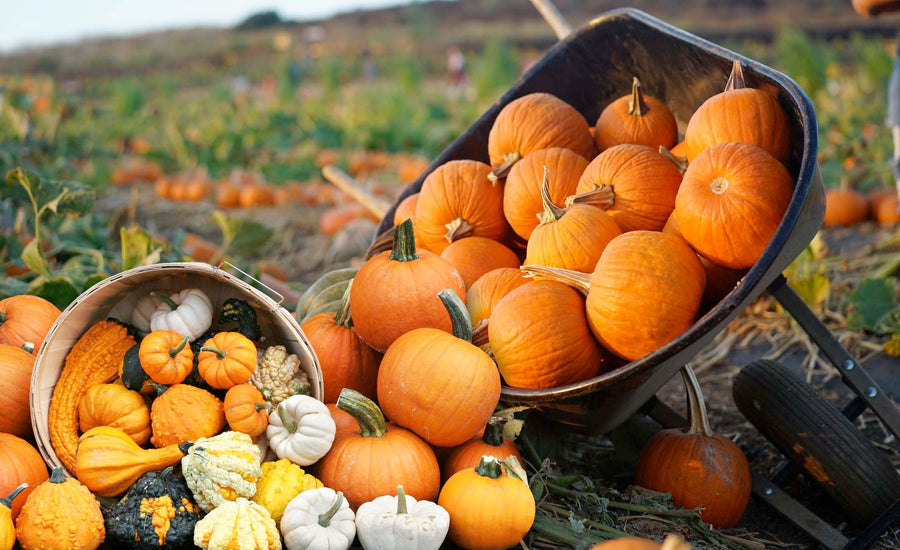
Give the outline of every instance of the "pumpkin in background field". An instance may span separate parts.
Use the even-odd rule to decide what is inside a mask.
[[[763,149],[742,143],[722,143],[710,147],[692,161],[685,173],[676,198],[674,215],[682,235],[692,247],[705,257],[717,264],[732,269],[748,268],[756,262],[774,235],[789,205],[794,187],[794,181],[785,167]]]
[[[383,351],[401,335],[416,328],[429,327],[451,332],[451,320],[437,294],[441,289],[452,288],[464,300],[466,290],[462,278],[451,264],[436,254],[416,247],[412,222],[408,220],[396,228],[392,250],[383,252],[365,262],[354,277],[350,293],[350,308],[354,322],[354,329],[367,344],[379,351]]]
[[[6,344],[0,344],[0,384],[3,384],[3,389],[0,393],[0,432],[8,433],[21,437],[32,437],[32,428],[30,412],[30,398],[31,378],[35,357],[29,352],[14,346]]]
[[[471,236],[481,236],[499,240],[507,234],[507,224],[503,214],[503,186],[492,182],[487,178],[491,167],[475,160],[452,160],[440,166],[426,177],[420,190],[414,217],[418,246],[439,254],[453,241]]]
[[[453,265],[461,275],[467,289],[479,278],[489,271],[500,268],[518,268],[520,261],[516,253],[505,245],[498,241],[484,237],[475,236],[453,241],[440,255]]]
[[[595,155],[595,144],[587,122],[581,114],[571,105],[549,93],[532,93],[513,100],[502,108],[490,130],[488,138],[488,150],[492,171],[492,179],[498,180],[507,176],[511,167],[524,157],[533,152],[553,147],[561,147],[569,149],[589,160]]]
[[[497,302],[514,289],[531,281],[534,279],[525,276],[518,268],[499,268],[488,272],[474,282],[467,292],[466,304],[473,327],[478,325],[480,321],[485,320],[489,318]]]
[[[615,100],[605,107],[596,122],[594,136],[598,151],[601,152],[612,146],[623,144],[632,144],[643,145],[656,149],[660,146],[671,147],[676,146],[678,135],[677,123],[673,115],[666,105],[657,98],[644,94],[639,79],[635,76],[633,80],[631,93]]]
[[[638,230],[660,231],[675,206],[675,200],[683,177],[678,167],[666,157],[655,150],[645,146],[625,144],[611,147],[592,160],[579,179],[575,195],[567,199],[565,204],[582,203],[600,208],[612,217],[623,233]]]
[[[860,223],[866,219],[868,212],[868,206],[865,196],[855,189],[845,187],[830,189],[825,192],[825,213],[823,221],[823,227],[850,226]]]
[[[29,342],[35,346],[31,354],[36,356],[47,333],[62,312],[46,299],[36,296],[23,294],[9,297],[0,301],[0,344],[8,344],[16,347],[20,347]]]
[[[541,195],[541,187],[545,166],[549,168],[550,174],[549,192],[551,200],[557,204],[564,204],[566,197],[575,193],[579,180],[589,163],[586,158],[568,149],[557,147],[536,151],[526,156],[511,169],[504,183],[503,208],[504,215],[510,226],[519,237],[527,240],[539,222],[538,217],[543,210],[543,201]]]
[[[687,157],[691,163],[706,149],[722,142],[740,142],[762,148],[783,164],[787,164],[790,158],[791,150],[790,127],[787,115],[775,95],[766,90],[747,87],[740,62],[736,59],[724,91],[707,98],[691,116],[685,130],[684,140]]]
[[[37,449],[24,439],[8,433],[0,433],[0,493],[5,496],[22,483],[28,483],[28,487],[13,500],[11,508],[13,521],[18,515],[30,492],[49,477],[47,467]]]
[[[874,216],[879,225],[884,227],[896,225],[900,220],[900,204],[896,192],[891,193],[877,204]]]
[[[699,384],[690,366],[686,365],[682,370],[689,402],[690,424],[688,430],[664,430],[656,433],[641,451],[635,473],[635,483],[652,490],[671,493],[674,505],[690,509],[701,507],[700,519],[719,528],[730,528],[738,523],[747,507],[752,486],[748,461],[738,445],[725,436],[714,434],[710,427]]]

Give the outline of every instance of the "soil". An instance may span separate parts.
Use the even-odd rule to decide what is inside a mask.
[[[693,363],[703,390],[713,430],[734,439],[744,451],[755,473],[768,478],[785,462],[784,456],[739,412],[732,397],[731,383],[740,368],[759,358],[776,358],[809,381],[829,402],[841,406],[852,397],[834,370],[820,362],[810,365],[810,347],[784,313],[779,313],[772,298],[765,294],[743,311]],[[360,263],[374,235],[375,223],[362,219],[331,238],[318,233],[318,217],[325,208],[300,206],[276,207],[243,210],[239,214],[265,224],[276,232],[271,245],[260,252],[259,258],[277,259],[287,271],[294,290],[299,292],[326,271]],[[189,204],[157,199],[150,187],[139,187],[133,196],[128,188],[113,188],[101,194],[98,204],[99,211],[122,214],[136,198],[135,218],[142,226],[170,238],[178,228],[199,233],[216,242],[220,239],[208,215],[216,208],[210,203]],[[765,547],[814,548],[815,541],[762,501],[753,497],[737,529],[725,532],[758,541]],[[847,515],[806,476],[799,475],[782,488],[825,521],[853,535],[859,528],[845,525]],[[842,333],[842,341],[858,357],[865,355],[872,375],[896,401],[898,389],[897,367],[900,361],[872,351],[879,346],[866,346]],[[821,234],[833,253],[849,257],[889,234],[868,224],[854,229],[823,230]],[[624,471],[634,467],[635,446],[661,427],[640,413],[624,427],[633,441],[614,454]],[[856,423],[867,438],[890,457],[895,466],[900,466],[900,446],[881,426],[872,413],[866,411]],[[680,377],[676,376],[661,388],[656,398],[684,416],[685,412],[684,392]],[[646,518],[637,517],[628,524],[629,532],[660,537],[667,526]],[[587,449],[619,444],[622,434],[590,437],[568,434]],[[895,522],[872,548],[900,548],[900,522]],[[550,425],[545,433],[560,434],[560,425]]]

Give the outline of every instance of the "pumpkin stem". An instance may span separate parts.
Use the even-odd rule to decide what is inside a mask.
[[[519,268],[527,277],[540,277],[549,279],[564,283],[587,295],[590,289],[590,274],[580,272],[561,268],[537,265],[524,265]]]
[[[502,469],[500,461],[496,457],[484,455],[481,459],[479,463],[475,468],[476,473],[482,476],[497,479],[502,475]]]
[[[179,451],[183,453],[185,455],[187,455],[189,451],[194,444],[193,441],[189,441],[178,444]],[[165,470],[164,469],[163,474],[165,474]],[[173,467],[169,467],[170,470]]]
[[[711,438],[714,434],[710,426],[700,386],[695,374],[689,362],[681,370],[688,398],[690,418],[690,425],[687,433],[693,435],[702,435]]]
[[[49,482],[57,484],[64,483],[67,479],[64,472],[64,468],[60,466],[52,468],[50,477]]]
[[[222,360],[226,357],[226,352],[214,346],[202,346],[199,351],[207,351],[215,353],[217,357],[217,359]]]
[[[254,407],[257,412],[263,411],[264,410],[268,413],[271,409],[271,405],[272,404],[267,401],[263,401],[265,402],[259,402],[255,403]]]
[[[344,328],[349,329],[352,327],[352,319],[350,313],[349,300],[350,292],[353,280],[351,279],[348,283],[344,293],[341,299],[339,311],[335,315],[335,324]]]
[[[398,501],[397,514],[407,514],[408,512],[405,492],[402,485],[397,485],[397,495]]]
[[[0,312],[0,325],[2,325],[7,319],[8,318],[6,313],[1,311]]]
[[[514,164],[521,160],[522,156],[520,152],[516,151],[514,152],[504,154],[504,161],[492,170],[492,172],[488,174],[488,179],[495,185],[497,184],[500,178],[506,177]]]
[[[177,356],[184,348],[189,342],[189,337],[185,335],[183,339],[179,345],[173,348],[168,351],[169,355],[173,358]],[[218,358],[222,360],[222,357]]]
[[[363,437],[383,437],[387,430],[383,414],[376,404],[370,399],[358,392],[349,388],[343,388],[335,405],[340,409],[348,413],[356,420],[360,427],[359,433]]]
[[[475,227],[462,218],[458,217],[445,225],[447,232],[445,235],[446,240],[451,243],[455,241],[472,235],[474,231]]]
[[[437,295],[441,300],[448,312],[451,320],[452,330],[452,334],[456,337],[471,343],[472,341],[472,333],[471,320],[465,305],[456,293],[450,289],[443,289]]]
[[[167,296],[155,291],[150,293],[150,295],[160,300],[166,304],[173,311],[178,308],[178,304],[173,300]]]
[[[295,433],[298,427],[297,422],[290,419],[285,411],[283,404],[279,404],[277,409],[278,413],[284,427],[291,433]]]
[[[663,145],[659,145],[659,153],[673,163],[678,168],[679,172],[683,175],[688,167],[688,162],[687,157],[678,156],[672,153],[670,149]]]
[[[7,496],[3,498],[0,498],[0,506],[4,506],[11,509],[12,505],[12,502],[16,497],[20,493],[30,485],[27,483],[23,483],[18,486]],[[405,505],[405,498],[404,500],[404,507]]]
[[[560,207],[553,202],[550,196],[549,187],[549,167],[545,165],[543,168],[544,170],[543,177],[540,189],[540,193],[542,201],[543,211],[537,216],[541,224],[548,224],[561,218],[565,213],[565,209]]]
[[[741,62],[735,59],[733,62],[732,70],[726,83],[725,90],[723,91],[728,91],[746,88],[748,88],[744,77]]]
[[[642,116],[650,109],[644,100],[639,79],[635,76],[633,78],[632,93],[632,97],[629,103],[629,107],[628,114],[636,116]]]
[[[396,261],[406,262],[415,260],[419,258],[416,252],[416,245],[412,219],[407,219],[398,226],[394,231],[392,249],[390,259]]]
[[[604,211],[611,207],[615,204],[615,193],[612,185],[602,184],[589,191],[580,193],[566,197],[565,206],[569,208],[572,204],[579,203],[586,204],[600,208]]]
[[[505,417],[491,417],[485,429],[482,439],[486,444],[493,446],[500,446],[504,443],[503,436],[503,427],[507,420]]]
[[[318,516],[318,524],[323,527],[328,527],[333,517],[340,509],[344,499],[342,492],[338,491],[332,504],[329,509]]]
[[[35,348],[35,344],[32,342],[27,341],[22,344],[21,349],[29,353],[33,353]]]

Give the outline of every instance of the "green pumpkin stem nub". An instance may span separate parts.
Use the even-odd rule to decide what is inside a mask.
[[[744,77],[741,63],[737,60],[733,60],[732,70],[727,81],[724,91],[728,91],[747,88],[747,85]]]
[[[167,305],[168,305],[171,310],[174,311],[178,308],[178,304],[168,297],[164,295],[157,292],[151,292],[150,295],[162,301]]]
[[[6,313],[4,312],[0,312],[0,325],[2,325],[7,319],[8,318]]]
[[[485,430],[482,439],[486,444],[493,446],[500,446],[504,443],[503,434],[503,425],[507,422],[506,418],[498,417],[492,417],[485,428]]]
[[[449,314],[451,321],[453,335],[468,342],[472,343],[472,334],[471,319],[465,305],[456,293],[450,289],[444,289],[439,292],[438,295]]]
[[[12,502],[16,497],[20,493],[26,489],[30,485],[27,483],[23,483],[18,486],[7,496],[3,498],[0,498],[0,506],[4,506],[11,509],[12,505]],[[403,500],[404,509],[405,507],[405,497]]]
[[[394,232],[392,251],[389,258],[395,261],[407,262],[415,260],[419,258],[416,252],[415,233],[414,235],[413,223],[411,219],[407,219],[398,226]]]
[[[298,427],[297,421],[294,421],[287,417],[283,403],[278,405],[277,411],[280,418],[284,427],[291,433],[295,433]]]
[[[687,433],[693,435],[702,435],[711,438],[714,434],[710,426],[700,386],[696,376],[690,364],[686,364],[681,370],[688,398],[690,418],[690,425]]]
[[[397,494],[398,502],[397,515],[404,514],[408,513],[406,498],[405,492],[402,485],[397,485]]]
[[[335,324],[344,328],[349,329],[352,327],[352,320],[350,312],[349,298],[353,280],[351,278],[341,299],[339,311],[335,315]]]
[[[382,437],[387,431],[385,420],[383,414],[375,402],[358,392],[349,388],[343,388],[335,405],[340,409],[348,413],[356,420],[360,427],[359,433],[363,437]]]
[[[342,492],[338,491],[332,504],[328,510],[319,515],[318,520],[318,524],[323,527],[328,527],[333,517],[340,509],[344,499]]]
[[[483,456],[478,464],[475,468],[476,473],[482,476],[497,479],[502,475],[502,469],[500,461],[496,458],[492,456]]]
[[[168,351],[169,355],[173,358],[177,356],[184,348],[189,342],[189,337],[185,335],[181,343],[177,347],[173,348]],[[220,356],[219,359],[223,359]]]
[[[629,103],[629,109],[628,114],[636,116],[642,116],[650,109],[644,100],[639,79],[635,76],[633,77],[632,94],[632,98]]]
[[[543,207],[543,211],[537,216],[541,224],[548,224],[560,219],[565,213],[565,209],[560,207],[553,202],[549,190],[550,176],[549,167],[545,165],[543,168],[544,172],[540,192]]]
[[[218,359],[220,360],[224,359],[227,355],[225,351],[220,349],[213,346],[202,346],[199,351],[207,351],[215,353]]]
[[[50,477],[49,482],[57,484],[64,483],[67,479],[65,475],[65,469],[60,466],[52,468]]]

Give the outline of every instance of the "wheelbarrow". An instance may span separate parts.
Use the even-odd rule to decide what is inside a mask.
[[[395,203],[388,208],[377,230],[373,246],[389,238],[396,206],[406,197],[419,191],[426,176],[440,165],[455,159],[475,159],[489,164],[487,143],[489,131],[500,110],[514,99],[533,92],[550,92],[575,107],[590,122],[595,121],[603,108],[630,88],[633,76],[639,77],[645,90],[664,101],[673,112],[682,133],[690,116],[706,98],[723,90],[734,60],[740,61],[749,86],[773,89],[790,120],[792,151],[788,166],[796,185],[784,217],[762,255],[730,293],[705,312],[686,332],[651,354],[591,379],[550,389],[531,390],[502,387],[501,399],[504,403],[535,406],[551,419],[593,433],[608,433],[640,410],[661,409],[654,395],[744,309],[768,289],[827,352],[861,400],[852,410],[858,415],[861,407],[871,406],[895,436],[900,425],[896,406],[785,283],[782,272],[810,244],[824,218],[824,186],[816,164],[817,128],[813,107],[803,90],[790,78],[764,65],[663,22],[638,10],[626,8],[606,12],[573,32],[548,2],[533,0],[561,38],[505,94],[432,161],[423,174],[405,188]],[[886,505],[885,518],[871,518],[872,512],[863,516],[868,521],[883,524],[899,516],[900,478],[892,468],[873,479],[885,487],[868,487],[861,481],[851,491],[872,490],[886,493],[877,502]],[[753,369],[755,389],[745,391],[753,401],[756,392],[770,391],[769,403],[782,402],[781,411],[799,392],[775,395],[774,389],[783,386],[775,367]],[[792,421],[790,432],[803,432],[805,422],[818,425],[817,433],[828,432],[833,425],[821,426],[820,417],[830,422],[837,418],[826,413],[827,404],[813,403],[814,413]],[[757,476],[756,493],[775,505],[789,497],[769,481]],[[826,547],[841,548],[850,541],[832,529]],[[758,416],[759,428],[765,435],[774,432],[766,423],[778,425],[779,418]],[[777,442],[789,450],[794,446],[786,435]],[[812,446],[818,451],[841,451],[824,445]],[[838,441],[843,443],[852,439],[847,431]],[[852,456],[862,452],[857,440]],[[802,505],[786,511],[796,516]],[[866,449],[865,457],[878,452],[873,448]],[[744,395],[736,388],[735,397]]]

